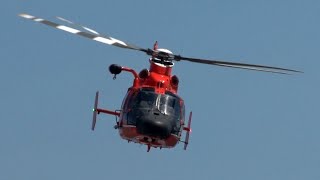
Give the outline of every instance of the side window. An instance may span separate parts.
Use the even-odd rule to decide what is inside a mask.
[[[136,120],[134,111],[132,111],[132,107],[136,98],[137,94],[137,91],[133,89],[129,92],[128,93],[127,98],[125,103],[124,105],[125,111],[124,115],[128,125],[136,125]]]
[[[180,115],[181,119],[180,117],[181,124],[184,124],[185,120],[185,106],[183,101],[181,101],[181,117]]]
[[[126,96],[124,100],[122,105],[122,109],[126,111],[127,113],[131,108],[131,106],[132,102],[136,95],[137,94],[135,90],[130,88],[128,91]]]
[[[130,88],[127,92],[127,93],[124,99],[123,100],[121,107],[123,109],[125,109],[125,106],[128,100],[127,98],[128,98],[130,92]]]
[[[179,119],[180,121],[181,115],[180,116],[181,111],[181,107],[179,103],[179,99],[177,98],[173,99],[174,101],[174,108],[175,114]]]

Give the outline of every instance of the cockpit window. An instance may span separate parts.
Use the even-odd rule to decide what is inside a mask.
[[[147,89],[148,90],[142,89],[136,96],[136,97],[133,101],[133,108],[146,109],[154,109],[159,111],[160,113],[169,115],[173,115],[179,117],[180,113],[180,107],[179,98],[171,93],[162,94],[158,94],[151,90]]]
[[[152,106],[153,106],[154,102],[155,102],[157,97],[155,93],[151,91],[140,91],[136,96],[135,100],[134,98],[133,106],[137,108],[148,108]]]
[[[127,117],[127,123],[131,125],[135,125],[139,119],[143,117],[147,117],[151,118],[157,116],[156,114],[158,114],[162,117],[173,123],[172,126],[173,128],[171,132],[178,135],[181,125],[180,121],[183,116],[183,114],[181,118],[181,110],[184,110],[180,103],[181,99],[177,96],[171,92],[167,92],[164,94],[157,94],[153,88],[144,88],[133,92],[132,97],[129,101],[127,106],[128,110],[125,116]]]

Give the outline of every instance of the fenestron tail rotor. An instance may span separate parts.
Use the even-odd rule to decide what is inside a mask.
[[[110,36],[102,35],[96,31],[92,29],[82,25],[73,22],[64,18],[60,17],[55,17],[64,22],[66,22],[74,26],[80,27],[79,29],[63,25],[47,20],[40,18],[27,14],[19,14],[20,17],[38,22],[48,26],[68,32],[74,34],[105,44],[116,46],[122,48],[130,49],[140,51],[146,53],[146,54],[158,59],[159,63],[163,62],[182,61],[187,61],[191,62],[211,65],[227,67],[259,71],[283,74],[302,73],[302,71],[295,70],[270,66],[250,64],[233,62],[213,60],[185,57],[166,52],[167,51],[162,51],[155,49],[144,48],[131,44],[125,42],[111,37]],[[82,29],[86,31],[78,30]]]

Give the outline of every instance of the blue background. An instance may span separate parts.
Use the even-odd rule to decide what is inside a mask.
[[[121,0],[109,1],[98,0],[88,1],[66,1],[62,0],[48,1],[32,0],[26,1],[6,0],[1,2],[0,65],[0,176],[0,180],[71,179],[151,179],[155,180],[176,179],[271,180],[320,180],[320,147],[319,82],[320,2],[316,0],[256,0],[168,1],[125,1]],[[16,15],[23,12],[52,20],[58,15],[88,26],[104,34],[147,48],[153,46],[154,41],[159,40],[159,47],[170,49],[174,53],[192,57],[206,58],[275,66],[301,70],[306,73],[289,76],[182,62],[176,63],[173,73],[180,77],[179,95],[184,98],[188,111],[193,110],[193,119],[191,141],[188,150],[184,152],[182,143],[173,149],[153,149],[147,154],[146,147],[124,141],[113,128],[115,117],[100,115],[95,132],[90,130],[94,97],[96,90],[100,90],[100,107],[118,110],[127,89],[133,83],[131,74],[122,73],[115,82],[107,70],[110,64],[115,63],[133,68],[138,71],[149,66],[148,57],[141,53],[105,45],[20,18]]]

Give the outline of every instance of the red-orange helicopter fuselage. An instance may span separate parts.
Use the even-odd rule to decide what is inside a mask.
[[[157,41],[152,49],[140,47],[109,36],[103,35],[92,29],[73,22],[60,17],[56,17],[61,21],[70,25],[68,26],[57,23],[28,14],[23,13],[18,16],[54,28],[73,34],[101,43],[125,49],[129,49],[145,53],[150,57],[150,68],[143,70],[138,74],[132,69],[115,65],[111,65],[109,69],[112,74],[116,75],[124,71],[131,72],[134,77],[133,85],[129,89],[123,101],[122,106],[120,111],[112,111],[98,108],[98,100],[99,92],[96,93],[93,115],[92,131],[95,127],[97,114],[104,113],[114,115],[120,119],[116,124],[115,128],[119,130],[120,136],[124,139],[129,141],[147,145],[149,151],[151,147],[160,148],[172,148],[180,141],[184,143],[184,150],[188,146],[192,113],[190,112],[188,124],[185,128],[185,108],[183,99],[177,95],[179,81],[177,77],[171,75],[172,68],[174,64],[173,61],[187,61],[195,63],[226,67],[267,72],[282,74],[302,73],[302,71],[284,68],[269,66],[253,64],[234,62],[187,57],[175,54],[166,49],[158,49]],[[182,131],[186,131],[185,141],[181,141]]]
[[[121,111],[112,111],[98,108],[98,91],[96,94],[93,116],[92,131],[95,127],[97,114],[104,113],[118,116],[119,121],[116,122],[115,128],[118,129],[121,137],[129,142],[133,142],[147,145],[149,151],[151,147],[158,148],[173,148],[179,142],[183,142],[185,150],[189,141],[189,134],[191,130],[191,119],[192,113],[190,112],[188,124],[185,128],[185,107],[183,99],[177,95],[179,81],[178,77],[171,74],[173,65],[173,63],[166,64],[165,62],[160,62],[153,58],[150,58],[150,69],[143,69],[139,74],[132,69],[113,64],[109,68],[110,72],[116,76],[118,74],[123,71],[132,73],[134,77],[133,84],[128,90],[121,107]],[[182,131],[186,131],[185,141],[181,141]]]

